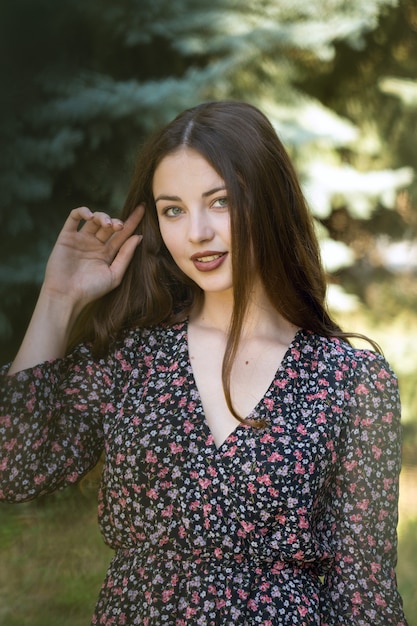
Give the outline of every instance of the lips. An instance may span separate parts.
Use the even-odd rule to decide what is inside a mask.
[[[199,262],[206,263],[213,261],[224,255],[221,254],[217,254],[219,255],[210,255],[199,257],[193,260],[195,260]]]
[[[191,256],[191,259],[195,266],[199,271],[211,271],[221,266],[227,256],[227,252],[209,251],[205,251],[203,252],[198,252]]]

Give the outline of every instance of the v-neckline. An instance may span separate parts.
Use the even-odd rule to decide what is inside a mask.
[[[219,455],[225,447],[227,449],[232,438],[243,429],[246,430],[251,426],[244,423],[248,420],[251,420],[257,414],[265,398],[269,395],[277,380],[284,370],[286,362],[293,348],[298,341],[300,336],[304,332],[300,327],[295,333],[284,354],[264,394],[244,419],[244,422],[238,422],[234,428],[219,445],[217,445],[207,419],[202,401],[202,398],[195,378],[190,355],[189,344],[189,321],[188,318],[184,321],[185,333],[185,349],[186,353],[190,384],[193,388],[199,405],[203,428],[206,433],[208,439]]]

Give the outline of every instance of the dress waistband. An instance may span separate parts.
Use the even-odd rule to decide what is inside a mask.
[[[314,575],[318,575],[317,560],[285,560],[281,558],[277,558],[277,554],[272,551],[268,553],[253,553],[249,551],[241,551],[237,552],[227,551],[221,548],[215,548],[211,550],[195,548],[193,550],[160,546],[154,546],[143,544],[127,548],[119,548],[116,553],[116,558],[118,557],[124,561],[131,559],[138,564],[138,560],[143,567],[158,565],[163,568],[166,563],[185,571],[190,567],[210,565],[225,568],[237,565],[241,567],[246,565],[252,571],[261,573],[267,569],[269,573],[277,575],[281,574],[286,570],[293,574],[307,570]]]

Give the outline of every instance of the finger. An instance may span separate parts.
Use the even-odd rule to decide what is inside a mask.
[[[104,225],[99,228],[95,233],[95,238],[102,243],[106,243],[114,234],[116,232],[123,230],[124,226],[122,220],[114,219],[113,218],[109,221],[106,221]]]
[[[125,222],[125,228],[129,233],[129,231],[133,232],[137,227],[143,217],[145,212],[145,208],[144,204],[139,204],[134,210],[128,217]]]
[[[99,240],[103,239],[105,241],[112,235],[114,231],[119,230],[123,228],[123,224],[120,220],[111,218],[107,213],[101,212],[95,212],[86,222],[82,228],[83,233],[95,235],[98,239],[97,234],[99,233],[101,237]]]
[[[94,234],[101,229],[108,230],[106,229],[112,228],[113,223],[113,219],[106,213],[102,212],[94,212],[91,217],[86,223],[84,227],[85,232],[93,233]],[[114,220],[114,222],[118,222],[121,224],[120,220]]]
[[[144,206],[140,205],[130,214],[124,223],[119,219],[115,218],[111,218],[111,223],[107,220],[105,220],[105,224],[95,233],[95,237],[103,243],[106,243],[109,239],[113,238],[117,232],[120,232],[120,237],[114,241],[114,249],[117,249],[122,243],[124,241],[132,235],[144,215]]]
[[[82,220],[86,221],[91,219],[93,215],[92,211],[88,207],[82,206],[72,210],[64,224],[64,229],[75,232],[79,229],[80,223]]]
[[[111,241],[111,245],[115,251],[133,234],[144,215],[145,211],[144,205],[138,205],[130,215],[128,216],[123,225],[123,229],[115,233]]]
[[[115,287],[119,285],[125,273],[127,268],[131,261],[137,247],[142,242],[142,235],[131,235],[120,248],[110,267],[112,271],[114,279],[114,285]]]

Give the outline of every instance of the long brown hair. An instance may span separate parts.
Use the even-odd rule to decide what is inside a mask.
[[[121,218],[125,219],[142,202],[146,206],[145,215],[138,229],[143,238],[120,286],[86,311],[82,323],[84,334],[93,339],[97,352],[104,352],[111,341],[126,327],[171,323],[185,317],[192,307],[202,299],[201,290],[181,272],[172,259],[161,237],[152,190],[154,172],[163,158],[185,145],[199,152],[225,181],[230,209],[234,308],[223,364],[223,385],[228,406],[234,414],[230,393],[230,373],[238,347],[252,284],[253,270],[261,279],[266,293],[277,312],[295,325],[325,336],[348,337],[332,319],[326,308],[326,282],[311,214],[304,199],[297,176],[287,153],[269,120],[255,106],[230,100],[205,103],[185,111],[152,137],[141,150]]]

